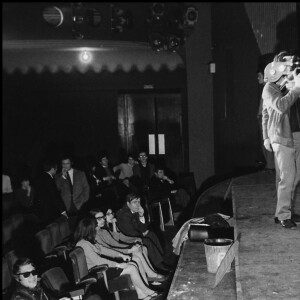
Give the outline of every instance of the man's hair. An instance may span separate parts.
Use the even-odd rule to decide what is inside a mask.
[[[75,242],[77,242],[83,239],[90,242],[94,244],[95,243],[96,229],[95,230],[97,223],[94,217],[85,217],[79,222],[74,233],[74,238]]]
[[[155,167],[154,171],[157,172],[158,170],[162,170],[165,171],[165,167],[162,165],[155,165]]]
[[[69,159],[71,163],[73,163],[73,159],[71,155],[67,154],[61,156],[61,161]]]
[[[130,203],[132,201],[135,199],[137,199],[141,197],[136,193],[129,193],[126,197],[126,201]]]
[[[17,260],[13,266],[13,268],[12,272],[14,276],[17,276],[18,272],[19,274],[20,268],[21,267],[27,265],[32,265],[35,269],[35,265],[31,259],[26,257],[22,257],[18,259]]]

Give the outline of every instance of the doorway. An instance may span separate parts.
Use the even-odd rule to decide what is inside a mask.
[[[136,154],[139,150],[143,149],[149,153],[149,158],[153,163],[161,162],[165,163],[168,168],[177,173],[184,171],[184,141],[182,107],[182,96],[180,92],[150,92],[142,91],[140,92],[120,93],[118,99],[118,128],[122,146],[127,152]]]

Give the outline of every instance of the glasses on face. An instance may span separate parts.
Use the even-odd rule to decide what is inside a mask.
[[[37,270],[33,270],[29,272],[19,273],[16,275],[21,275],[25,278],[28,278],[32,273],[32,276],[36,276],[38,274]]]
[[[139,155],[139,157],[144,158],[148,157],[146,156],[148,155]]]
[[[105,216],[99,216],[101,217],[96,217],[96,220],[99,221],[100,221],[100,220],[105,218]]]

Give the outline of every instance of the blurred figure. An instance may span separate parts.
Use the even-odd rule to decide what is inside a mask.
[[[273,151],[271,152],[267,150],[264,146],[264,143],[262,131],[262,117],[263,99],[260,93],[260,100],[259,107],[257,115],[257,117],[259,125],[259,131],[260,137],[261,147],[265,161],[264,171],[274,171],[275,169],[274,157],[274,153]],[[263,87],[265,85],[263,69],[259,69],[257,72],[257,78],[259,85]]]

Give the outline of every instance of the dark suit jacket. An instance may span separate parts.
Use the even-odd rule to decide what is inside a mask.
[[[172,189],[175,189],[175,185],[171,185],[168,181],[164,180],[162,181],[154,175],[153,175],[150,181],[149,190],[149,197],[151,202],[155,202],[161,200],[161,199],[169,197]]]
[[[61,213],[66,210],[65,206],[57,189],[54,178],[51,177],[49,173],[43,172],[39,178],[37,182],[37,190],[36,188],[37,196],[36,194],[37,207],[41,220],[46,222],[51,221],[60,216]]]
[[[139,163],[133,166],[133,176],[137,176],[141,178],[144,185],[149,186],[150,180],[154,173],[155,168],[153,164],[147,163],[147,164],[146,168],[141,165],[141,163]]]
[[[80,209],[84,203],[88,201],[89,197],[90,189],[86,176],[84,172],[79,170],[73,169],[74,170],[73,177],[73,202],[78,211]],[[57,187],[60,192],[61,196],[66,208],[67,212],[70,210],[72,198],[72,195],[68,180],[63,178],[61,173],[56,178],[56,183]]]
[[[98,190],[100,190],[105,188],[108,186],[112,185],[114,182],[114,180],[110,181],[104,181],[103,178],[108,176],[108,175],[104,167],[98,162],[97,163],[95,167],[94,175],[96,176],[99,181],[100,179],[100,185],[99,183]],[[111,174],[112,175],[116,177],[115,174],[110,166],[108,166],[108,168]]]
[[[141,222],[140,222],[138,213],[132,213],[128,206],[127,207],[127,203],[125,203],[123,207],[117,212],[117,224],[120,231],[124,234],[128,236],[135,237],[143,237],[142,233],[146,231],[148,228],[148,224],[146,219],[145,224]]]

